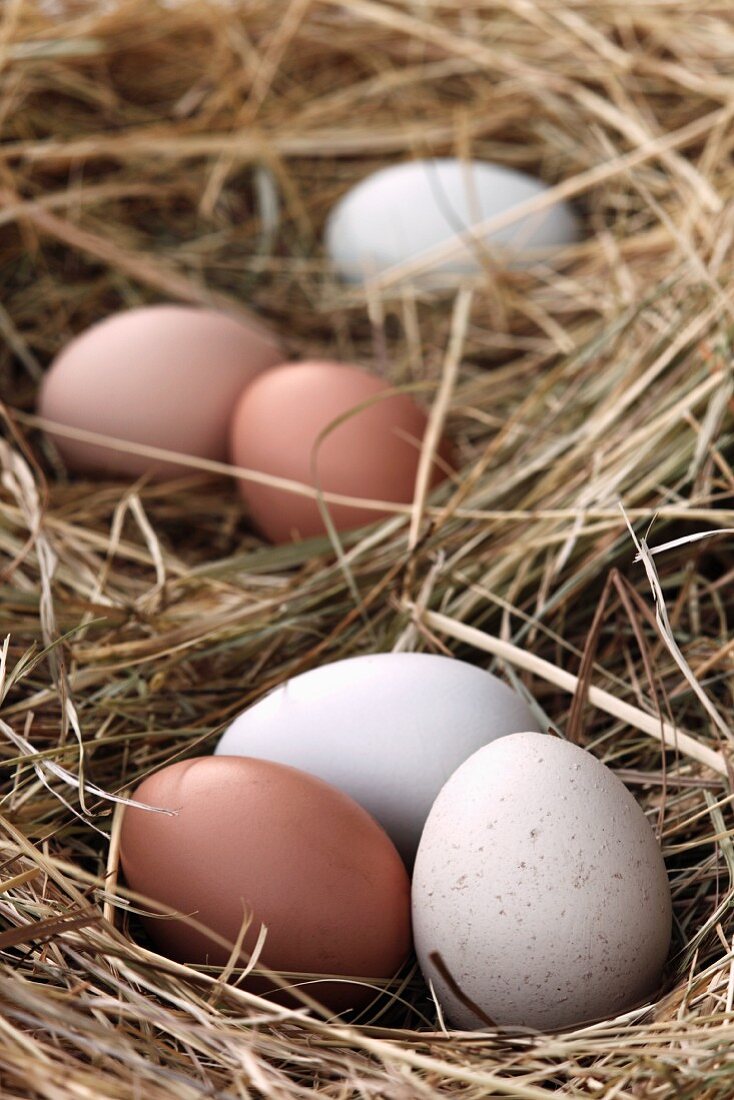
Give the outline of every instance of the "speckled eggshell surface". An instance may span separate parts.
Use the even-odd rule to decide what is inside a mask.
[[[66,427],[91,432],[136,445],[142,445],[221,462],[227,461],[228,428],[234,404],[247,384],[261,371],[284,358],[276,339],[225,313],[201,308],[161,304],[114,313],[78,335],[59,353],[44,377],[38,400],[39,415]],[[49,432],[71,470],[127,477],[148,474],[160,479],[182,477],[192,467]]]
[[[289,764],[322,778],[350,795],[380,821],[410,867],[427,815],[442,785],[466,758],[493,739],[525,729],[539,729],[534,716],[522,698],[492,674],[461,660],[425,653],[383,653],[355,657],[325,665],[293,678],[240,715],[221,737],[216,753],[262,757]]]
[[[663,859],[652,829],[632,795],[610,770],[581,748],[550,736],[527,732],[499,739],[471,756],[445,784],[429,815],[417,854],[413,882],[413,920],[416,949],[424,974],[431,979],[447,1019],[458,1028],[475,1029],[486,1025],[449,989],[428,956],[436,950],[461,990],[496,1023],[553,1029],[617,1014],[644,1000],[657,987],[669,948],[671,932],[671,898]]]

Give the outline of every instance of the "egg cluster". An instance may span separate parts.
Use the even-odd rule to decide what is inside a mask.
[[[489,673],[453,659],[422,654],[381,654],[344,660],[296,677],[237,718],[212,755],[177,763],[145,778],[123,816],[120,857],[127,884],[140,904],[150,938],[166,955],[198,965],[258,962],[249,988],[280,998],[294,985],[335,1011],[359,1009],[401,969],[413,945],[447,1021],[467,1029],[494,1023],[553,1028],[617,1013],[644,1000],[659,982],[671,935],[671,900],[662,856],[648,821],[621,781],[583,749],[543,732],[525,701]],[[38,408],[70,469],[127,476],[175,477],[196,469],[240,469],[239,487],[255,527],[273,543],[324,534],[325,510],[337,531],[359,527],[412,500],[428,418],[411,398],[357,365],[329,361],[289,362],[279,339],[252,323],[199,307],[153,306],[111,315],[63,349],[44,379]],[[576,217],[538,182],[507,168],[445,159],[398,165],[373,174],[345,196],[327,219],[326,250],[338,275],[351,282],[439,281],[481,271],[498,260],[516,266],[539,261],[578,238]],[[453,473],[453,447],[444,439],[433,449],[430,488]]]
[[[279,346],[242,322],[213,311],[168,305],[135,309],[109,317],[78,337],[62,351],[43,379],[38,408],[44,418],[73,431],[49,430],[68,466],[81,471],[169,478],[192,471],[191,457],[218,463],[228,462],[255,472],[255,478],[237,482],[254,524],[270,541],[279,542],[325,533],[319,494],[330,493],[346,500],[328,504],[331,521],[339,531],[357,527],[390,514],[361,500],[405,504],[412,499],[427,417],[408,395],[396,392],[378,376],[351,364],[320,361],[285,363]],[[436,485],[450,470],[450,449],[444,441],[432,466],[430,484]],[[289,491],[284,482],[312,489],[311,495]],[[94,442],[96,435],[119,444],[119,448]]]
[[[127,807],[122,828],[121,863],[129,886],[158,905],[146,922],[151,939],[166,953],[186,962],[226,964],[243,931],[244,966],[263,925],[267,930],[258,963],[282,978],[257,977],[256,990],[279,997],[282,984],[295,983],[334,1011],[362,1008],[406,960],[413,938],[419,962],[449,1022],[468,1030],[493,1023],[549,1028],[590,1020],[634,1007],[656,988],[667,955],[671,930],[671,903],[665,867],[653,831],[633,797],[613,773],[583,749],[541,731],[526,702],[488,672],[451,658],[422,654],[380,654],[343,660],[297,676],[239,716],[223,735],[213,755],[175,764],[147,778],[133,795],[140,802],[177,811],[176,817]],[[173,912],[195,915],[196,923],[164,917]]]
[[[80,471],[168,478],[201,468],[185,459],[234,464],[253,473],[238,484],[254,523],[265,537],[277,543],[324,533],[323,494],[327,494],[330,520],[338,530],[352,529],[390,514],[390,506],[411,502],[427,418],[409,396],[392,391],[384,380],[354,365],[331,362],[285,363],[286,354],[278,338],[263,328],[212,310],[169,305],[134,309],[107,318],[77,337],[61,352],[46,375],[40,392],[39,410],[69,467]],[[439,159],[395,165],[371,175],[343,197],[328,219],[324,244],[336,272],[347,281],[365,282],[378,275],[433,280],[481,271],[489,263],[527,264],[578,238],[577,220],[566,204],[548,202],[545,185],[520,172],[486,163]],[[431,488],[452,472],[450,444],[441,441],[428,474]]]

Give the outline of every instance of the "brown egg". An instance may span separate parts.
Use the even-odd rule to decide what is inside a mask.
[[[176,818],[129,807],[124,812],[121,840],[121,862],[129,887],[166,908],[191,916],[232,943],[237,939],[247,909],[254,915],[243,944],[246,952],[253,949],[262,923],[268,931],[260,961],[271,970],[386,979],[396,974],[410,950],[410,887],[407,872],[391,841],[372,817],[349,797],[319,779],[285,765],[243,757],[216,756],[178,762],[147,778],[134,793],[136,801],[179,811]],[[226,964],[229,951],[178,919],[145,918],[148,933],[163,953],[182,962]],[[312,996],[337,1009],[364,1004],[375,994],[353,983],[321,982],[304,987]]]
[[[359,498],[408,504],[413,499],[420,449],[427,418],[408,395],[393,393],[379,400],[392,389],[387,382],[356,366],[332,362],[312,361],[284,364],[257,379],[238,400],[231,427],[231,454],[234,465],[301,482],[326,491]],[[316,500],[242,479],[239,488],[257,528],[274,543],[323,534],[326,529]],[[364,525],[390,514],[358,506],[331,504],[328,509],[337,530],[348,530]],[[434,462],[431,477],[432,487],[444,479],[446,471]],[[346,418],[320,441],[321,433],[340,416]],[[439,450],[444,461],[450,460],[450,449],[445,441]],[[346,416],[366,401],[368,406]]]
[[[228,428],[233,406],[244,386],[259,372],[284,358],[274,338],[267,338],[244,323],[218,311],[172,305],[157,305],[114,314],[80,334],[57,356],[42,382],[38,406],[40,416],[70,427],[211,460],[226,461]],[[70,469],[125,476],[153,473],[158,479],[184,475],[187,467],[55,435],[53,439]]]

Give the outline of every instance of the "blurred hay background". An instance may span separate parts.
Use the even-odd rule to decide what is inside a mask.
[[[0,1088],[3,1097],[327,1097],[542,1096],[730,1098],[734,1094],[733,829],[728,765],[734,709],[733,562],[729,535],[679,545],[653,559],[684,668],[656,623],[651,585],[618,506],[652,545],[734,525],[731,343],[734,301],[734,17],[728,4],[695,0],[343,0],[75,3],[4,0],[0,25],[0,460],[0,595],[3,794],[0,823]],[[718,772],[605,713],[508,661],[493,666],[533,700],[545,720],[611,764],[643,803],[662,838],[676,905],[675,949],[657,1002],[623,1018],[560,1035],[442,1034],[421,977],[409,970],[356,1026],[266,1005],[213,971],[186,971],[148,952],[115,871],[110,799],[162,762],[212,750],[220,724],[294,672],[347,655],[401,647],[448,651],[490,668],[466,626],[505,640],[652,716],[662,715],[719,755]],[[252,535],[230,481],[201,475],[165,487],[70,480],[31,419],[39,374],[69,336],[114,309],[166,298],[255,310],[288,335],[293,353],[356,359],[400,383],[418,383],[461,446],[462,476],[431,501],[346,540],[341,559],[327,540],[273,550]],[[487,272],[460,299],[387,285],[366,296],[333,283],[319,249],[324,217],[343,190],[383,163],[429,154],[471,155],[521,167],[565,188],[583,217],[588,238],[549,267],[521,273]]]

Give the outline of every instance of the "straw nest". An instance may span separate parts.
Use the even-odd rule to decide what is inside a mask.
[[[3,425],[0,501],[3,801],[0,834],[0,1079],[3,1097],[415,1097],[434,1096],[732,1097],[734,856],[729,764],[734,716],[732,390],[734,275],[734,24],[727,3],[702,0],[434,0],[244,0],[230,4],[5,0],[0,27],[0,379]],[[177,967],[148,950],[116,872],[112,797],[164,762],[211,751],[223,722],[293,673],[343,656],[399,648],[449,652],[496,670],[532,699],[544,721],[609,763],[634,791],[660,834],[673,889],[675,945],[657,1001],[617,1019],[555,1035],[497,1029],[462,1035],[443,1032],[420,975],[410,969],[357,1021],[268,1005],[216,970]],[[287,334],[294,355],[321,353],[359,361],[420,392],[459,444],[463,469],[453,485],[334,547],[328,539],[273,549],[251,533],[231,481],[204,471],[168,486],[70,479],[32,417],[39,374],[71,334],[112,310],[155,300],[202,302],[260,314]],[[319,246],[326,212],[348,186],[384,162],[438,153],[485,158],[536,172],[576,203],[587,239],[549,266],[512,274],[494,270],[445,294],[408,290],[393,281],[361,294],[331,280]]]

